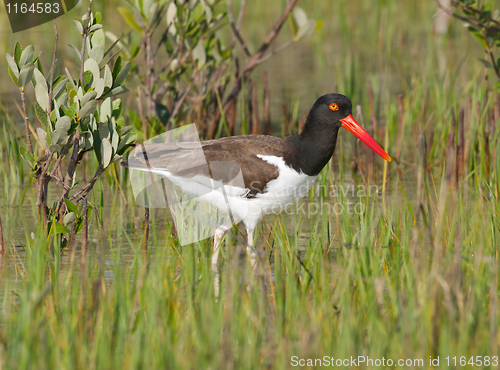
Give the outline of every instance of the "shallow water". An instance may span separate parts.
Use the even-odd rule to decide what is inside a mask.
[[[125,187],[124,191],[125,199],[119,189],[107,186],[103,178],[103,203],[97,205],[97,212],[102,220],[102,229],[99,225],[95,209],[89,222],[89,236],[86,260],[95,262],[90,264],[97,274],[101,268],[106,285],[113,282],[113,266],[116,262],[126,267],[132,263],[137,253],[141,253],[142,224],[144,215],[144,208],[137,206],[129,188]],[[0,194],[4,194],[4,201],[1,208],[4,238],[8,250],[1,262],[2,280],[9,283],[9,289],[21,289],[24,271],[28,268],[24,249],[31,234],[35,231],[36,217],[36,185],[10,186],[7,193],[4,184],[0,184]],[[359,189],[351,176],[345,176],[342,188],[337,181],[335,190],[339,193],[344,192],[345,198],[341,201],[318,197],[303,199],[296,203],[298,207],[294,212],[288,211],[281,214],[283,223],[291,240],[303,255],[314,236],[312,231],[315,226],[320,230],[323,222],[328,222],[329,241],[325,240],[323,248],[335,251],[339,246],[335,236],[337,228],[336,214],[344,207],[344,211],[349,210],[351,218],[355,217],[355,209],[352,205],[360,202],[355,189]],[[167,212],[163,209],[150,209],[151,226],[148,247],[152,255],[170,243],[167,222]],[[255,232],[256,248],[260,251],[269,251],[267,236],[276,216],[267,214]],[[72,257],[69,250],[64,250],[61,257],[61,275],[70,271]],[[385,196],[388,202],[402,202],[401,195],[388,185]],[[81,232],[77,237],[77,246],[73,268],[78,271],[80,264]],[[411,196],[411,187],[409,182],[414,181],[413,176],[404,176],[402,182],[407,189],[407,196]],[[238,229],[239,240],[245,240],[244,228],[241,223]],[[13,198],[10,205],[5,202],[6,194]],[[319,205],[326,215],[322,217],[317,210]],[[1,285],[0,297],[3,297],[4,284]],[[382,195],[380,191],[376,196],[382,202]],[[119,261],[115,262],[114,257],[119,254]],[[320,185],[315,183],[315,193]],[[221,273],[225,270],[223,261]],[[20,204],[24,193],[24,202]],[[233,246],[230,251],[237,251]],[[334,262],[330,268],[335,269]],[[57,186],[54,190],[59,193]],[[294,238],[294,229],[297,233]]]

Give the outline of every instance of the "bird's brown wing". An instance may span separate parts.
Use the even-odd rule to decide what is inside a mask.
[[[284,157],[284,139],[265,135],[245,135],[206,141],[199,143],[194,142],[174,143],[140,144],[136,148],[129,160],[121,163],[123,166],[143,170],[168,170],[172,175],[190,178],[200,174],[228,184],[241,170],[243,177],[245,188],[249,190],[247,197],[252,197],[259,193],[263,193],[268,182],[279,177],[279,171],[277,167],[261,159],[256,155]]]

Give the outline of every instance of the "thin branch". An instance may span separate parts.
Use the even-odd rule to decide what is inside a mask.
[[[163,33],[162,36],[159,41],[155,51],[153,54],[153,55],[155,58],[162,44],[168,37],[168,33],[172,24],[173,24],[173,20],[171,23],[167,25],[167,27]]]
[[[229,0],[227,2],[228,13],[228,17],[234,36],[240,43],[245,53],[248,57],[251,57],[251,54],[247,46],[239,32],[239,28],[235,25],[232,13],[232,2],[233,1]],[[245,8],[243,3],[240,9],[240,15],[242,15],[242,13],[241,9]],[[234,46],[234,37],[233,40],[233,45],[231,46]]]
[[[492,49],[488,41],[488,37],[486,36],[484,39],[487,46],[487,50],[486,50],[489,55],[494,68],[496,74],[499,79],[500,77],[500,72],[497,64],[495,60],[495,58],[493,54]]]
[[[48,161],[43,164],[42,165],[42,169],[41,174],[38,181],[37,205],[39,213],[41,212],[43,202],[44,186],[44,178],[50,164],[51,156],[53,155],[51,155]]]
[[[56,60],[56,56],[58,40],[59,36],[58,35],[58,31],[56,22],[56,18],[54,20],[55,40],[52,63],[50,79],[49,94],[49,116],[52,110],[52,105],[53,85],[55,64]]]
[[[248,57],[251,57],[251,54],[245,42],[242,38],[239,32],[236,28],[233,22],[230,23],[230,24],[233,31],[236,37],[240,43],[245,53]]]
[[[237,21],[235,27],[238,32],[241,28],[244,12],[246,5],[246,0],[242,0],[240,6],[240,8]],[[232,20],[232,4],[229,0],[228,5],[228,19],[230,16]],[[233,40],[232,38],[231,48],[234,48],[236,41],[236,36],[237,35],[233,34]]]
[[[62,159],[66,154],[71,144],[73,137],[74,134],[71,134],[59,156],[56,161],[52,170],[49,176],[52,177],[54,177],[55,173],[56,173],[57,169],[60,165]]]
[[[242,0],[241,3],[237,21],[236,25],[236,29],[239,31],[241,28],[244,12],[246,5],[247,0]]]
[[[77,203],[86,198],[87,195],[92,189],[100,175],[105,172],[105,170],[100,164],[96,172],[93,177],[86,186],[81,189],[78,193],[70,197],[69,200],[72,201],[77,200]]]
[[[122,48],[120,49],[116,52],[116,53],[109,57],[108,61],[105,63],[108,63],[115,57],[123,51],[125,51],[125,54],[126,52],[127,51]],[[105,67],[101,68],[101,71],[103,68]]]
[[[68,195],[71,189],[70,185],[72,181],[76,169],[78,158],[80,136],[81,136],[79,129],[77,131],[74,138],[74,143],[72,155],[70,161],[66,175],[63,182],[64,188],[63,194],[60,199],[59,204],[61,205],[60,212],[64,212],[64,200]]]
[[[37,204],[39,213],[43,210],[44,221],[46,218],[45,206],[46,198],[46,192],[47,186],[50,181],[52,177],[52,173],[49,177],[46,177],[46,173],[52,159],[52,154],[50,154],[50,157],[44,165],[42,163],[42,167],[40,175],[38,179],[38,185]],[[58,33],[56,21],[54,18],[55,40],[52,64],[51,71],[49,93],[49,115],[52,110],[53,83],[54,77],[56,56],[58,40]],[[71,136],[61,153],[61,155],[57,160],[55,168],[57,168],[60,164],[62,153],[68,150],[69,146],[68,145],[73,137]]]
[[[156,104],[153,98],[153,91],[152,91],[156,81],[154,70],[153,58],[154,58],[152,47],[152,35],[147,29],[143,28],[145,33],[144,39],[145,45],[146,69],[147,67],[145,84],[146,86],[145,94],[147,106],[146,112],[147,111],[148,118],[155,116],[156,110]]]
[[[59,201],[60,208],[59,210],[61,216],[65,208],[64,204],[64,200],[68,195],[71,189],[70,185],[73,179],[77,164],[79,155],[79,144],[81,133],[78,128],[74,137],[74,142],[72,155],[70,161],[66,175],[63,182],[64,187],[62,196]],[[88,34],[88,28],[84,29],[82,37],[81,58],[80,80],[83,88],[84,88],[84,71],[85,51],[86,41]],[[89,4],[87,10],[86,17],[90,20],[91,8],[93,0],[89,0]]]
[[[23,116],[25,125],[27,141],[28,149],[31,154],[34,155],[31,139],[31,136],[29,128],[29,119],[27,111],[25,95],[24,90],[22,87],[21,92],[21,96],[23,111]]]
[[[63,178],[59,176],[55,175],[51,177],[51,179],[55,179],[61,183],[64,189],[67,189],[69,191],[73,189],[73,187],[69,185],[64,184]]]
[[[170,64],[173,59],[174,59],[175,55],[176,52],[179,57],[177,58],[178,60],[180,56],[180,58],[179,62],[176,67],[172,72],[178,71],[176,70],[185,63],[187,59],[191,56],[191,52],[188,51],[184,54],[182,54],[184,50],[183,46],[184,40],[185,39],[182,39],[174,51],[172,55],[161,70],[161,72],[165,72],[168,69],[170,69]]]
[[[82,84],[82,88],[84,88],[83,83],[84,85],[84,72],[85,52],[86,41],[88,34],[88,29],[84,29],[82,37],[82,45],[80,54],[81,64],[80,76],[80,80]],[[90,17],[92,2],[93,4],[93,0],[89,0],[89,3],[86,15],[87,19],[88,18]]]
[[[264,42],[258,50],[253,56],[248,63],[244,73],[244,77],[247,78],[252,70],[254,69],[258,61],[267,50],[269,46],[274,40],[278,34],[282,26],[298,0],[291,0],[287,5],[283,13],[270,32]]]
[[[37,143],[38,143],[39,146],[43,146],[42,145],[34,129],[33,128],[32,124],[28,121],[29,126],[29,130]],[[18,100],[13,100],[14,104],[15,104],[16,108],[23,119],[24,121],[24,115],[22,107],[21,107],[17,101]]]
[[[190,91],[194,81],[197,74],[197,72],[196,71],[191,81],[187,87],[184,93],[177,103],[176,103],[168,122],[167,123],[167,130],[169,130],[171,126],[172,122],[172,121],[176,116],[177,115],[189,92]]]
[[[485,27],[487,28],[488,26],[482,23],[469,18],[463,17],[455,13],[448,8],[443,6],[439,1],[440,0],[434,0],[438,7],[449,15],[456,18],[461,20],[467,23],[469,23],[479,27]]]
[[[486,44],[486,51],[489,55],[496,74],[499,79],[500,77],[500,72],[499,67],[497,63],[493,54],[492,48],[488,40],[488,33],[491,33],[494,29],[498,35],[499,28],[492,25],[488,25],[471,18],[464,17],[457,14],[450,10],[450,7],[445,7],[438,1],[440,0],[435,0],[435,2],[440,9],[445,12],[449,15],[453,17],[473,25],[478,26],[484,29],[485,35],[482,36]],[[487,21],[492,22],[497,25],[500,25],[500,22],[493,19],[483,12],[472,7],[461,4],[458,0],[453,0],[454,6],[459,8],[463,11],[468,11],[472,12],[477,15],[486,19]]]
[[[294,44],[297,41],[293,39],[289,41],[274,49],[265,56],[258,60],[257,63],[259,64],[266,61],[273,56],[279,52]]]
[[[487,20],[496,24],[500,26],[500,22],[488,16],[482,12],[469,6],[465,6],[458,1],[457,0],[453,0],[454,3],[463,10],[465,9],[483,17]]]
[[[170,68],[170,64],[171,62],[175,57],[179,51],[180,49],[180,44],[178,44],[174,50],[173,49],[172,53],[167,61],[161,63],[164,63],[164,67],[161,70],[161,72],[165,72],[166,70]],[[156,52],[155,55],[156,57]]]
[[[223,111],[227,112],[230,107],[233,100],[235,100],[241,90],[242,80],[247,80],[253,70],[259,63],[259,61],[277,36],[281,28],[298,0],[290,0],[287,4],[282,14],[256,53],[250,58],[242,75],[236,82],[236,83],[232,90],[224,102]],[[208,134],[209,138],[213,138],[215,136],[216,124]],[[213,120],[218,121],[222,112],[219,109]]]
[[[160,103],[163,97],[166,93],[171,85],[172,84],[168,81],[167,81],[162,84],[164,85],[159,86],[153,95],[154,102],[155,101]]]

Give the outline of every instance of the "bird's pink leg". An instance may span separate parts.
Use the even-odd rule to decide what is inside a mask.
[[[250,262],[252,267],[256,267],[256,259],[257,255],[256,250],[254,246],[254,229],[247,229],[247,253],[250,257]]]
[[[217,228],[214,235],[214,248],[213,255],[211,261],[211,268],[214,273],[214,292],[217,301],[219,294],[219,275],[217,263],[220,249],[224,236],[225,232],[228,230],[231,225],[231,222],[227,227],[225,223]]]
[[[217,265],[218,257],[220,249],[220,244],[221,246],[224,236],[225,232],[231,227],[231,223],[227,224],[227,223],[224,224],[219,226],[216,230],[214,236],[214,242],[213,255],[211,261],[211,267],[213,271],[217,271]]]
[[[222,242],[224,236],[225,230],[219,227],[215,232],[214,239],[214,245],[213,254],[211,262],[212,270],[217,270],[217,264],[219,252],[220,245]]]
[[[254,246],[254,229],[247,229],[247,254],[251,254],[255,249]]]

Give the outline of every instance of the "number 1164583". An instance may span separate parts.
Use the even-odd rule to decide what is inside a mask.
[[[60,11],[60,4],[58,3],[7,3],[6,6],[7,12],[10,14],[14,13],[15,14],[29,14],[27,13],[36,14],[58,14]]]

